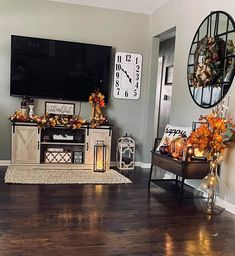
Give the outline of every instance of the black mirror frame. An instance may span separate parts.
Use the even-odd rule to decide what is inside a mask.
[[[233,33],[235,39],[235,23],[232,17],[227,13],[223,11],[214,11],[209,14],[202,22],[198,28],[194,36],[190,49],[188,57],[187,70],[187,75],[188,87],[192,98],[197,105],[203,108],[211,108],[220,103],[227,93],[232,83],[234,77],[235,71],[235,59],[234,48],[232,54],[227,55],[229,48],[227,47],[230,40],[228,38],[228,34]],[[205,46],[209,39],[213,39],[217,50],[218,60],[220,64],[215,67],[218,69],[211,69],[211,74],[217,74],[217,76],[212,77],[212,75],[201,85],[202,80],[198,80],[198,73],[195,72],[198,70],[199,63],[198,61],[201,49],[205,50]],[[226,22],[226,26],[223,33],[218,33],[220,19],[220,15],[225,15],[227,19]],[[215,88],[220,88],[219,98],[216,100],[213,99],[213,90],[215,95]],[[232,63],[230,69],[229,79],[227,82],[225,79],[226,75],[228,75],[228,71],[226,71],[230,62]],[[208,102],[203,102],[203,93],[209,93],[209,98],[205,98]],[[203,37],[200,37],[200,31],[203,27],[204,26],[205,30],[205,34],[203,34]],[[196,93],[199,92],[199,97],[196,98]],[[229,29],[229,25],[232,25],[232,29]],[[235,42],[232,41],[233,47]],[[213,25],[213,17],[215,20]],[[205,91],[208,89],[208,92]]]

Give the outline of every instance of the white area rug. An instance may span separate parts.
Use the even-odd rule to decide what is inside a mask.
[[[5,183],[30,184],[121,184],[132,183],[130,180],[116,171],[111,169],[105,172],[95,172],[91,170],[84,170],[67,167],[62,168],[56,167],[53,168],[44,166],[45,167],[34,166],[36,167],[30,166],[9,166],[6,172],[5,177]]]

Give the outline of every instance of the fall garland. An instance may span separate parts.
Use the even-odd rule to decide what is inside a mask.
[[[89,125],[93,128],[98,127],[98,126],[108,124],[108,119],[104,117],[103,116],[96,120],[97,119],[92,119],[90,122],[82,119],[78,116],[75,115],[73,116],[53,115],[47,114],[40,116],[36,115],[30,116],[20,110],[17,110],[13,115],[8,118],[12,122],[30,122],[35,123],[41,128],[54,128],[59,126],[61,127],[73,129],[78,129],[82,127],[84,125]]]
[[[30,116],[26,114],[20,110],[18,110],[8,119],[13,122],[32,122],[37,123],[38,126],[42,128],[53,128],[57,126],[62,126],[66,128],[77,129],[81,128],[82,125],[86,124],[86,120],[82,120],[79,116],[72,116],[54,115],[50,115],[48,114],[40,116],[35,115],[31,116]]]

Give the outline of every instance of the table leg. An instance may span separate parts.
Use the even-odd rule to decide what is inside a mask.
[[[148,185],[148,189],[150,189],[150,186],[152,174],[153,168],[153,164],[151,164],[150,172]]]

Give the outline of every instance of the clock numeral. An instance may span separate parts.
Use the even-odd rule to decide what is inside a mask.
[[[136,73],[136,80],[139,80],[139,73]]]
[[[126,90],[125,93],[125,97],[128,97],[128,90]]]
[[[126,60],[127,62],[131,62],[131,55],[129,54],[126,55]]]
[[[136,64],[138,64],[138,57],[136,57]]]
[[[115,73],[117,80],[120,76],[119,72],[116,72],[116,75]]]
[[[116,70],[121,70],[121,64],[116,64]]]
[[[117,95],[120,95],[120,88],[117,88]]]
[[[119,80],[116,80],[115,82],[115,86],[118,87],[119,87]]]
[[[136,72],[139,72],[140,70],[140,65],[136,65]]]
[[[139,84],[139,82],[136,82],[136,87],[138,90]]]
[[[134,91],[133,96],[137,96],[137,89],[134,89]]]
[[[117,62],[121,62],[121,56],[117,56]]]

